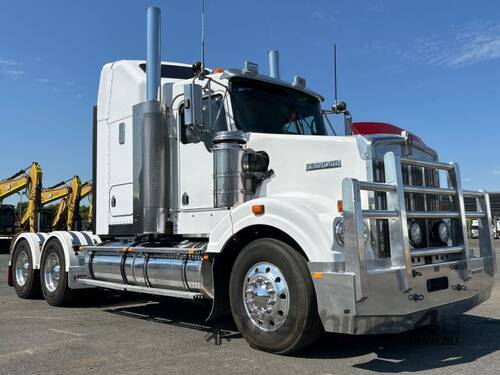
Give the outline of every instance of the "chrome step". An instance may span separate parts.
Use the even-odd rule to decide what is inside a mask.
[[[180,298],[189,299],[200,299],[204,297],[202,293],[185,291],[151,288],[139,286],[120,284],[104,281],[95,280],[89,279],[82,279],[78,281],[86,285],[116,290],[128,292],[133,292],[163,296]]]

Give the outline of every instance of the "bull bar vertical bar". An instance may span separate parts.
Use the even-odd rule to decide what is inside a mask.
[[[467,267],[464,271],[463,279],[467,278],[471,269],[470,252],[468,240],[466,218],[465,209],[464,194],[461,183],[460,169],[457,163],[452,163],[453,169],[449,173],[450,178],[454,189],[456,190],[459,209],[461,228],[461,233]]]
[[[401,284],[404,291],[411,289],[412,269],[412,262],[408,236],[408,226],[402,173],[401,162],[400,157],[392,152],[389,152],[384,155],[384,163],[386,183],[395,186],[395,190],[391,193],[387,193],[387,210],[399,210],[399,217],[394,220],[388,220],[389,224],[389,231],[392,267],[401,269]]]
[[[348,249],[345,254],[346,272],[355,273],[355,296],[357,301],[366,298],[366,279],[365,275],[367,270],[366,267],[365,250],[363,234],[364,230],[363,217],[361,206],[360,188],[359,183],[356,179],[346,178],[342,181],[343,199],[343,216],[344,218],[345,248]]]
[[[491,264],[485,265],[490,267],[485,270],[492,276],[497,272],[496,255],[493,243],[492,220],[490,202],[488,193],[482,191],[483,195],[482,197],[479,197],[479,203],[481,212],[485,213],[484,217],[480,221],[480,227],[479,225],[480,232],[479,236],[480,256],[482,257],[491,256]]]

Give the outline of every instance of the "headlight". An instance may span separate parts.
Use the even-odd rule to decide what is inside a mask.
[[[450,233],[448,225],[443,221],[438,221],[433,224],[433,236],[434,238],[442,243],[447,243],[450,237]]]
[[[339,245],[344,246],[344,223],[342,219],[340,220],[338,220],[335,225],[335,238]]]
[[[422,229],[419,223],[415,221],[410,224],[409,229],[409,238],[411,243],[414,247],[418,247],[422,244],[423,236]]]
[[[342,246],[344,246],[344,222],[342,218],[335,223],[335,238],[338,244]],[[364,230],[363,234],[364,242],[367,244],[370,236],[370,231],[368,226],[365,222],[364,225]]]

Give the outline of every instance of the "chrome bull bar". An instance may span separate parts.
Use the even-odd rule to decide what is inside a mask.
[[[406,292],[412,289],[412,281],[414,277],[413,257],[447,254],[462,254],[462,260],[458,261],[466,264],[461,274],[464,281],[469,279],[472,272],[484,267],[485,262],[471,262],[471,254],[468,241],[466,218],[479,219],[480,258],[491,257],[488,274],[493,275],[496,271],[495,253],[493,245],[491,212],[488,193],[481,191],[463,191],[461,184],[459,164],[422,161],[402,158],[392,152],[384,154],[385,183],[360,181],[352,178],[345,178],[342,182],[345,255],[345,270],[355,274],[356,301],[367,298],[367,275],[370,271],[367,266],[364,236],[364,219],[387,219],[389,224],[390,266],[387,271],[398,271],[401,290]],[[459,222],[460,234],[460,241],[452,246],[448,246],[411,249],[408,234],[408,222],[410,218],[429,219],[455,219]],[[449,176],[447,188],[403,185],[402,164],[447,171]],[[405,193],[441,195],[457,196],[457,211],[407,211],[405,201]],[[387,209],[363,209],[361,191],[385,192],[387,199]],[[477,198],[477,211],[465,211],[464,196],[471,196]]]

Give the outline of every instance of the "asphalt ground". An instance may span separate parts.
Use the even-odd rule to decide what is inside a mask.
[[[273,374],[351,374],[416,372],[420,374],[500,374],[500,288],[498,275],[491,299],[467,313],[446,322],[435,331],[426,328],[394,335],[356,336],[327,334],[307,351],[293,356],[277,356],[252,349],[240,335],[230,317],[208,323],[204,320],[208,311],[206,306],[170,299],[153,301],[138,295],[125,296],[103,291],[96,298],[79,302],[76,307],[61,308],[51,307],[43,300],[23,300],[18,298],[13,289],[7,286],[7,254],[0,254],[0,374],[224,374],[268,373]],[[500,242],[496,241],[497,254],[500,249]]]

